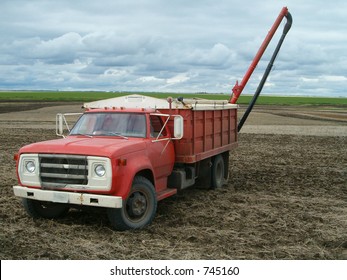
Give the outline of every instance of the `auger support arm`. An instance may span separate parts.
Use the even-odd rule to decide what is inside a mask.
[[[232,94],[229,103],[235,104],[247,83],[249,79],[270,42],[283,19],[285,17],[287,18],[287,22],[284,28],[283,33],[285,37],[290,28],[292,23],[292,18],[289,12],[287,7],[283,7],[281,11],[268,33],[259,49],[252,62],[240,83],[239,84],[237,80],[232,90]]]

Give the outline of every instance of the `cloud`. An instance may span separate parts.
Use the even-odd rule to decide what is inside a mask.
[[[321,80],[318,78],[314,78],[300,77],[300,80],[305,83],[317,83]]]
[[[117,77],[126,76],[128,73],[128,71],[124,70],[120,69],[122,70],[114,69],[108,69],[104,72],[104,76],[108,76]]]
[[[190,78],[187,74],[188,73],[182,73],[180,74],[179,74],[173,77],[166,80],[166,83],[171,85],[174,84],[182,83],[191,79]]]
[[[44,60],[48,63],[52,63],[61,64],[70,63],[79,57],[80,52],[83,51],[83,47],[82,38],[78,33],[72,32],[63,35],[59,37],[46,41],[42,41],[32,49],[31,57],[37,59]]]
[[[193,1],[130,0],[126,1],[115,0],[83,1],[3,0],[0,4],[2,15],[0,19],[0,35],[2,39],[0,45],[0,89],[52,89],[105,90],[203,92],[229,92],[237,80],[241,80],[269,29],[283,6],[287,5],[286,1],[254,2],[251,9],[248,3],[241,3],[234,0],[221,0],[217,2],[211,0]],[[344,12],[347,8],[347,1],[336,0],[333,5],[326,5],[322,0],[292,1],[288,4],[294,20],[293,25],[284,43],[268,80],[263,90],[264,94],[296,94],[313,95],[327,92],[331,95],[342,95],[346,87],[347,57]],[[269,46],[245,89],[249,93],[254,92],[265,69],[283,27],[282,23],[279,32]]]
[[[340,76],[326,75],[328,76],[323,76],[322,79],[323,79],[330,82],[343,82],[347,81],[347,77],[345,76]]]
[[[236,54],[230,49],[223,44],[217,43],[210,49],[195,49],[189,54],[187,58],[182,58],[183,62],[193,65],[200,65],[198,66],[225,68],[226,65],[230,65],[231,60],[236,58]]]

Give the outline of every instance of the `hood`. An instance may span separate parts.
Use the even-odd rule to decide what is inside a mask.
[[[144,149],[146,148],[145,139],[141,138],[137,139],[132,138],[130,139],[123,139],[115,137],[97,137],[75,136],[70,136],[63,139],[52,140],[40,142],[28,145],[20,149],[19,153],[38,153],[61,154],[89,155],[92,156],[102,156],[111,158]]]

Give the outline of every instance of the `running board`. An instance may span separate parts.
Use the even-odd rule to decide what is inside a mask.
[[[177,193],[177,189],[168,188],[164,190],[157,193],[157,200],[159,201],[163,199],[171,196],[176,194]]]

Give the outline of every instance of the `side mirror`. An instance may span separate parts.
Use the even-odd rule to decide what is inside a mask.
[[[181,139],[183,137],[184,131],[184,120],[182,116],[178,115],[177,114],[174,118],[174,138],[177,139]]]
[[[64,132],[64,128],[66,131],[68,135],[70,132],[70,128],[68,122],[68,121],[74,123],[77,121],[76,117],[81,115],[84,113],[67,113],[61,114],[63,113],[58,113],[56,116],[56,135],[60,136],[65,138]]]
[[[63,135],[64,129],[63,130],[64,125],[64,118],[63,114],[59,113],[56,116],[56,134],[59,136],[64,137],[64,133]]]

